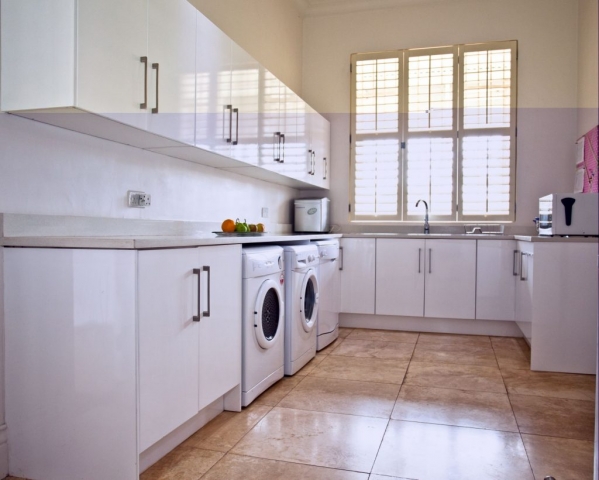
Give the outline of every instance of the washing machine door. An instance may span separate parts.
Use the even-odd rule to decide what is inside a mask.
[[[311,269],[304,276],[300,292],[300,313],[303,327],[306,332],[310,332],[314,327],[316,323],[319,295],[319,286],[315,270]]]
[[[278,339],[283,328],[284,318],[284,304],[279,285],[273,279],[267,279],[261,286],[258,293],[254,310],[254,329],[257,341],[261,348],[268,349],[272,347]]]

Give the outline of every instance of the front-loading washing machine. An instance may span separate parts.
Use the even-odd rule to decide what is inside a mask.
[[[243,346],[242,353],[242,405],[247,406],[258,396],[284,376],[284,368],[285,320],[283,249],[277,246],[243,248],[243,281],[242,292],[243,296],[242,325]]]
[[[318,270],[319,263],[318,250],[315,245],[284,246],[285,256],[285,301],[286,305],[285,318],[285,375],[293,375],[314,357],[316,353],[316,322],[318,310],[319,293]]]

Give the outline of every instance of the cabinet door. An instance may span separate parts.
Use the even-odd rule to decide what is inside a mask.
[[[516,242],[499,240],[479,240],[477,248],[476,312],[476,318],[484,320],[500,320],[513,321],[515,317],[515,293],[517,272],[516,267]]]
[[[259,96],[262,66],[235,42],[231,42],[231,103],[233,108],[232,119],[232,141],[231,156],[236,159],[252,165],[258,165],[260,148],[259,143],[259,120],[260,100]]]
[[[11,427],[9,457],[11,471],[28,478],[101,480],[138,478],[137,466],[136,311],[135,287],[136,273],[136,253],[131,251],[12,248],[4,250],[5,304],[6,366],[6,421]]]
[[[530,343],[532,336],[533,304],[533,244],[526,242],[518,242],[518,257],[517,261],[518,265],[518,277],[516,277],[516,304],[515,319],[519,327]]]
[[[199,247],[199,261],[203,268],[209,267],[209,271],[204,271],[201,278],[202,286],[202,298],[200,303],[202,311],[199,327],[199,409],[203,408],[241,383],[241,310],[242,254],[240,245]]]
[[[140,418],[140,451],[143,451],[198,413],[199,364],[199,323],[192,319],[198,314],[197,305],[198,275],[194,275],[193,270],[201,267],[197,248],[144,251],[139,252],[138,276],[139,346]]]
[[[424,313],[424,285],[425,277],[424,262],[425,240],[383,239],[376,239],[376,315],[396,315],[422,317]]]
[[[194,145],[195,129],[195,110],[196,70],[195,66],[196,56],[196,9],[187,0],[149,0],[148,23],[148,41],[149,79],[148,106],[150,110],[148,121],[148,130],[155,133],[190,145]]]
[[[196,76],[196,123],[195,146],[230,157],[232,136],[231,73],[231,39],[202,14],[197,11]]]
[[[375,314],[375,269],[376,239],[342,238],[341,243],[342,250],[341,257],[341,311],[347,313]]]
[[[125,2],[121,0],[77,0],[77,6],[77,91],[76,105],[85,110],[102,114],[139,128],[146,128],[148,110],[139,108],[144,101],[144,66],[141,62],[141,58],[147,55],[148,22],[148,0],[129,0]]]
[[[476,240],[426,240],[426,246],[425,311],[425,317],[475,319],[476,260]]]
[[[288,87],[283,84],[281,99],[281,119],[282,123],[281,127],[281,131],[284,136],[283,162],[280,172],[291,178],[308,182],[311,178],[306,167],[306,160],[304,139],[306,128],[302,108],[303,102],[300,97]]]

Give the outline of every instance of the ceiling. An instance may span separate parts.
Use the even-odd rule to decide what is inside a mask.
[[[298,9],[303,16],[313,16],[328,15],[342,13],[395,7],[409,5],[440,2],[456,1],[454,0],[293,0]]]

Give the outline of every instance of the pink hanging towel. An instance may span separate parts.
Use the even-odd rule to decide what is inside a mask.
[[[584,166],[585,172],[584,176],[583,193],[599,193],[598,153],[599,147],[599,125],[588,132],[584,137]]]

